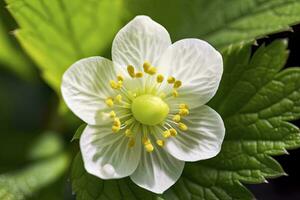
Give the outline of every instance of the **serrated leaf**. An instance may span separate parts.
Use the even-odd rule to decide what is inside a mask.
[[[109,199],[120,200],[163,200],[163,199],[151,193],[144,190],[136,185],[128,178],[124,179],[110,180],[103,180],[87,173],[84,168],[82,159],[80,153],[78,153],[73,161],[71,174],[72,186],[74,192],[77,200],[105,200]]]
[[[67,68],[73,63],[81,58],[98,55],[103,55],[105,50],[111,43],[113,36],[120,26],[120,17],[122,0],[117,0],[113,1],[107,0],[86,0],[88,1],[74,0],[70,1],[66,0],[42,0],[38,1],[34,0],[7,0],[8,8],[20,26],[19,30],[15,31],[15,35],[27,52],[39,66],[46,81],[60,94],[60,84],[62,75]]]
[[[226,136],[220,154],[215,158],[205,161],[201,161],[195,164],[188,164],[185,169],[182,177],[178,183],[165,194],[166,199],[176,199],[183,200],[196,198],[201,199],[254,199],[251,195],[240,183],[264,183],[266,178],[277,177],[285,174],[281,166],[269,155],[277,155],[286,153],[286,149],[296,148],[300,146],[300,137],[299,128],[285,120],[294,120],[299,118],[300,86],[300,68],[290,68],[279,72],[284,65],[287,58],[287,53],[286,49],[287,43],[285,40],[278,40],[266,47],[264,45],[259,48],[251,58],[251,46],[230,48],[223,54],[225,69],[220,88],[210,104],[215,109],[221,114],[225,123],[226,131]]]
[[[230,45],[235,45],[247,41],[253,41],[254,39],[262,37],[268,34],[290,29],[290,25],[296,24],[300,22],[300,2],[297,0],[235,0],[192,0],[188,1],[180,0],[173,0],[172,2],[156,0],[128,0],[130,1],[126,4],[133,14],[145,14],[150,16],[165,26],[175,41],[179,39],[192,37],[204,39],[208,41],[220,49],[222,49]]]
[[[56,136],[51,133],[47,133],[41,136],[40,140],[36,142],[37,146],[33,146],[34,151],[30,150],[29,152],[30,158],[39,159],[31,163],[17,171],[10,172],[0,175],[0,200],[22,200],[26,199],[31,196],[36,192],[52,183],[62,176],[69,164],[69,155],[62,151],[61,146],[61,142],[58,138],[52,139]],[[30,153],[35,152],[37,147],[44,148],[46,147],[51,148],[55,148],[51,151],[50,155],[48,150],[42,154],[32,154]],[[50,139],[51,144],[46,140]],[[38,156],[30,157],[33,155],[37,155]],[[39,149],[43,152],[43,149]]]

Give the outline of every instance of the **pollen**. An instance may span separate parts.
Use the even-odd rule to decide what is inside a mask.
[[[132,65],[128,65],[127,68],[128,74],[133,78],[135,78],[135,70],[133,66]]]
[[[114,103],[112,98],[110,97],[108,97],[105,101],[105,103],[108,105],[106,106],[113,107]]]
[[[156,74],[157,70],[155,67],[150,67],[146,73],[151,74],[149,75],[153,75]]]
[[[179,115],[182,116],[187,116],[189,114],[189,110],[185,108],[181,108],[180,110],[179,108]]]
[[[124,81],[124,77],[122,75],[118,75],[117,78],[118,81],[122,81],[123,82]]]
[[[174,97],[178,97],[179,94],[177,90],[174,89],[172,93],[172,94]]]
[[[135,144],[135,139],[131,138],[128,143],[128,147],[132,148]]]
[[[136,78],[142,78],[143,76],[143,72],[137,72],[135,75]]]
[[[146,74],[151,67],[151,64],[148,62],[144,62],[143,67],[145,73],[146,71]]]
[[[126,137],[131,137],[132,135],[132,131],[130,129],[126,129],[125,134]]]
[[[119,82],[117,82],[113,80],[110,80],[110,84],[111,88],[116,89],[118,89],[122,86],[122,82],[117,81]]]
[[[164,79],[164,76],[160,74],[158,76],[157,74],[156,80],[158,83],[162,83]]]
[[[112,126],[112,131],[115,133],[119,132],[120,128],[120,126]]]
[[[154,148],[151,142],[148,138],[144,138],[143,141],[145,149],[147,152],[151,152],[155,149]]]
[[[179,108],[182,109],[189,109],[188,105],[183,103],[179,105]]]
[[[110,118],[114,119],[116,117],[116,113],[113,111],[112,110],[109,114]]]
[[[183,131],[189,130],[188,129],[187,125],[183,124],[185,123],[180,122],[178,124],[178,128]]]
[[[173,84],[175,82],[175,78],[171,76],[172,77],[168,77],[167,81],[169,84]]]
[[[117,117],[115,117],[113,123],[114,126],[116,126],[120,127],[121,123],[119,118]]]
[[[115,98],[115,100],[117,103],[121,103],[122,99],[122,95],[118,94]]]
[[[173,128],[172,128],[170,129],[169,129],[171,136],[176,136],[177,135],[177,131]]]
[[[163,135],[164,138],[168,138],[172,135],[171,134],[170,130],[165,130],[162,135]]]
[[[161,147],[163,147],[165,145],[165,141],[161,140],[156,140],[157,145]]]
[[[181,118],[182,117],[178,114],[177,114],[172,118],[174,122],[179,122]]]
[[[173,87],[175,88],[179,88],[182,84],[182,82],[178,80],[177,79],[174,83]]]

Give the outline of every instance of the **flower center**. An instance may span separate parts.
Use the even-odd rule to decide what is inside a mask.
[[[145,94],[147,95],[143,95],[139,96],[133,100],[131,108],[133,115],[137,121],[138,121],[143,124],[148,125],[156,125],[164,121],[167,116],[168,116],[169,110],[169,106],[159,97],[153,95]]]

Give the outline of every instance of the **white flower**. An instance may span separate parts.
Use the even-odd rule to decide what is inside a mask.
[[[88,124],[80,139],[80,147],[85,167],[88,172],[103,179],[115,179],[129,176],[139,186],[156,193],[162,193],[176,182],[182,173],[185,161],[198,161],[214,157],[219,153],[225,132],[223,121],[217,112],[205,105],[216,93],[223,71],[222,55],[206,42],[198,39],[183,39],[172,44],[168,33],[166,29],[146,16],[137,16],[116,34],[112,47],[112,61],[102,57],[92,57],[80,60],[71,66],[64,74],[62,85],[62,94],[67,105],[78,117]]]

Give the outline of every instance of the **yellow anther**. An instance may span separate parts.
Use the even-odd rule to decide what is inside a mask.
[[[179,122],[178,124],[178,128],[182,130],[183,131],[189,130],[188,129],[187,125],[183,124],[185,123]]]
[[[140,78],[143,77],[143,72],[137,72],[135,75],[136,78]]]
[[[188,105],[183,103],[179,105],[179,108],[182,109],[189,109]]]
[[[120,126],[121,124],[120,119],[117,117],[115,117],[113,123],[114,126]]]
[[[156,80],[158,83],[162,83],[164,79],[164,76],[160,74],[158,76],[157,74]]]
[[[117,103],[121,103],[122,99],[122,97],[119,93],[115,98],[115,100]]]
[[[157,145],[161,147],[163,147],[165,145],[165,141],[161,140],[156,140]]]
[[[153,144],[152,146],[151,142],[147,143],[144,143],[145,150],[148,152],[152,152],[154,149]]]
[[[128,143],[128,147],[130,147],[130,148],[134,146],[135,144],[135,139],[131,138]]]
[[[132,65],[128,65],[127,68],[128,73],[133,79],[135,76],[135,70],[133,66]]]
[[[174,89],[172,93],[172,94],[174,97],[178,97],[179,94],[177,90]]]
[[[172,135],[171,134],[170,130],[165,130],[162,135],[163,135],[164,138],[168,138]]]
[[[175,82],[175,78],[173,77],[168,77],[167,81],[169,84],[173,84]]]
[[[119,132],[120,128],[120,126],[112,126],[112,131],[115,133]]]
[[[126,129],[125,134],[125,136],[130,137],[132,136],[132,131],[130,129]]]
[[[155,67],[150,67],[147,72],[148,74],[152,75],[156,74],[157,70]]]
[[[178,80],[177,79],[174,83],[173,87],[175,88],[179,88],[182,84],[182,82]]]
[[[118,81],[124,81],[124,77],[122,75],[118,75],[117,78]]]
[[[182,117],[178,114],[176,114],[173,118],[174,123],[175,122],[179,122],[181,118]]]
[[[189,114],[189,110],[185,108],[181,108],[183,109],[179,109],[179,115],[182,116],[187,116]]]
[[[113,107],[114,103],[112,98],[110,97],[106,99],[105,102],[109,107]]]
[[[123,81],[118,81],[117,85],[117,89],[121,88],[123,84]]]
[[[144,71],[147,73],[149,72],[147,71],[151,68],[151,64],[148,62],[144,62],[143,67]]]
[[[114,119],[116,117],[116,113],[113,111],[112,110],[109,114],[110,118]]]
[[[177,135],[177,131],[173,128],[172,128],[170,129],[169,129],[171,136],[176,136]]]
[[[120,84],[113,80],[110,80],[110,84],[111,88],[115,89],[119,89],[120,88]]]

